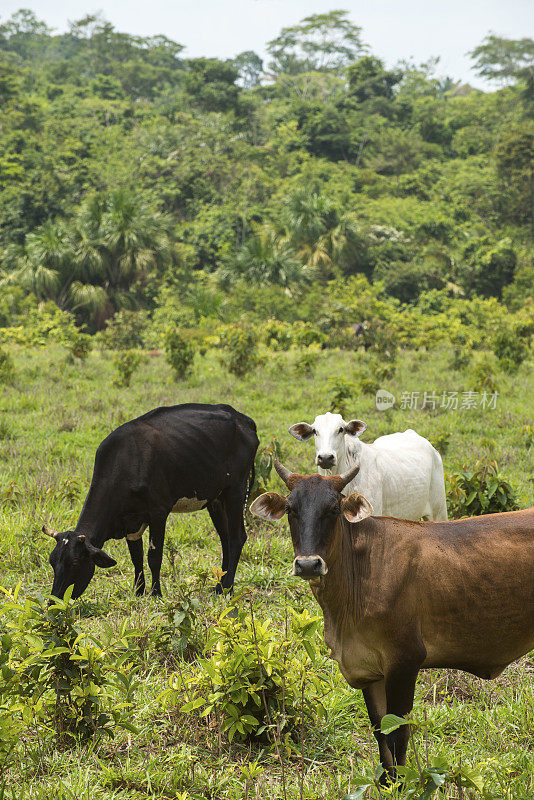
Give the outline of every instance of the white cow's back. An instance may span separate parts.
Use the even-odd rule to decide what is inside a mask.
[[[447,519],[442,460],[440,456],[430,442],[411,429],[402,432],[381,436],[371,444],[366,444],[349,435],[345,437],[346,464],[339,464],[340,473],[359,462],[360,472],[343,492],[347,495],[354,491],[362,493],[372,504],[374,515],[386,515],[415,520],[425,517],[432,519]]]

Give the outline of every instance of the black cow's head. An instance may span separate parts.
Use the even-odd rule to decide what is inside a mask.
[[[49,558],[50,563],[54,570],[54,580],[51,595],[61,599],[69,586],[74,585],[72,598],[77,598],[84,592],[94,574],[96,566],[107,568],[115,566],[117,562],[102,550],[91,544],[83,534],[78,534],[72,531],[61,533],[50,531],[47,526],[43,526],[43,532],[55,539],[56,544]]]
[[[256,499],[250,507],[251,512],[257,516],[270,520],[279,520],[287,513],[295,554],[293,565],[293,574],[308,580],[317,578],[326,574],[328,570],[328,558],[332,549],[334,533],[341,514],[350,522],[358,522],[372,514],[372,507],[363,495],[356,492],[346,497],[341,496],[342,489],[358,474],[359,466],[354,467],[342,475],[325,477],[317,475],[305,476],[292,473],[275,460],[274,464],[278,473],[290,491],[289,497],[284,497],[274,492],[265,493]]]

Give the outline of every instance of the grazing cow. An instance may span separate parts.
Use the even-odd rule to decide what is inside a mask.
[[[275,461],[275,468],[290,491],[288,498],[269,491],[252,502],[251,512],[268,520],[280,520],[287,512],[294,549],[293,574],[307,580],[324,614],[325,640],[349,685],[362,689],[385,771],[384,780],[395,777],[397,765],[404,765],[408,740],[408,726],[402,726],[386,736],[380,732],[380,722],[385,713],[403,716],[412,710],[416,679],[420,669],[431,667],[462,669],[486,680],[498,676],[508,664],[534,648],[534,509],[490,515],[447,522],[417,522],[385,517],[373,517],[370,503],[358,492],[345,497],[341,493],[357,473],[357,465],[341,476],[297,476]]]
[[[142,538],[143,532],[149,527],[148,563],[152,574],[152,595],[161,595],[160,576],[166,521],[171,512],[191,512],[207,508],[221,541],[223,554],[221,588],[232,588],[238,562],[246,537],[243,514],[247,494],[254,480],[254,458],[259,443],[254,421],[227,405],[189,404],[158,408],[120,426],[105,439],[97,449],[91,485],[75,530],[57,534],[43,528],[56,539],[56,545],[49,558],[54,571],[53,596],[61,597],[70,585],[74,584],[73,597],[80,596],[91,580],[96,566],[111,567],[117,563],[101,549],[107,540],[126,538],[135,571],[135,591],[139,595],[145,591]]]
[[[294,425],[288,430],[297,440],[306,441],[314,435],[316,452],[316,463],[322,475],[345,472],[355,465],[360,465],[360,474],[346,487],[345,494],[360,491],[370,502],[376,515],[389,515],[415,520],[425,517],[431,520],[447,520],[447,509],[442,458],[429,441],[410,429],[377,438],[372,444],[363,443],[359,438],[367,427],[365,422],[355,419],[345,422],[339,414],[327,413],[316,417],[312,425],[302,422]]]

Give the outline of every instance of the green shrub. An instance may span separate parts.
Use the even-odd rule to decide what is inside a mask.
[[[327,344],[328,339],[327,335],[310,323],[298,321],[293,324],[293,340],[296,345],[307,347],[314,344],[323,346]]]
[[[342,378],[331,378],[328,385],[329,389],[330,403],[329,411],[333,413],[338,413],[345,418],[347,411],[346,402],[349,398],[353,398],[355,394],[355,386],[348,381]]]
[[[192,345],[184,339],[183,335],[177,330],[169,330],[165,334],[165,344],[166,358],[172,369],[176,379],[183,379],[191,369],[194,358],[194,349]]]
[[[500,366],[505,372],[514,373],[517,371],[523,361],[527,358],[529,350],[528,345],[528,340],[521,336],[518,330],[511,325],[506,325],[499,328],[495,334],[493,340],[493,351],[499,361]]]
[[[488,459],[481,459],[475,465],[474,469],[463,471],[449,475],[448,507],[450,516],[456,518],[515,510],[519,508],[515,494],[509,483],[499,474],[496,462]]]
[[[324,692],[319,671],[309,669],[315,658],[314,643],[322,618],[293,612],[294,640],[280,639],[273,629],[271,620],[257,621],[236,604],[226,609],[210,631],[206,649],[207,657],[198,661],[198,673],[190,677],[186,686],[182,684],[182,675],[171,680],[171,687],[188,693],[188,701],[181,709],[183,713],[208,715],[213,714],[221,721],[221,729],[231,742],[234,737],[242,740],[264,735],[272,739],[282,733],[296,733],[306,718],[314,722],[325,713],[320,698]]]
[[[307,347],[299,349],[297,356],[294,363],[294,369],[297,375],[306,375],[311,376],[315,371],[320,355],[321,349],[318,344],[313,344]]]
[[[500,375],[499,365],[494,355],[489,353],[482,353],[476,360],[472,366],[470,372],[472,389],[476,391],[497,392],[499,384],[499,373]]]
[[[116,350],[129,350],[142,347],[144,343],[143,335],[147,327],[147,314],[143,311],[138,311],[122,310],[115,314],[113,318],[108,320],[106,328],[98,334],[98,338],[101,344],[105,349]]]
[[[15,368],[13,360],[10,354],[4,348],[0,348],[0,383],[11,384],[13,383],[15,376]]]
[[[126,640],[137,632],[123,630],[121,635],[108,629],[106,644],[82,634],[78,626],[74,607],[70,600],[70,589],[63,600],[56,600],[51,604],[31,598],[21,601],[18,590],[12,593],[5,591],[7,600],[1,608],[5,632],[1,639],[0,658],[3,682],[0,694],[3,707],[10,710],[16,722],[37,725],[42,735],[56,735],[61,738],[86,739],[105,734],[113,737],[116,727],[138,732],[126,719],[134,687],[132,676],[120,668],[132,657]],[[0,731],[2,729],[0,709]]]
[[[275,319],[270,319],[261,326],[261,339],[264,344],[271,349],[277,351],[287,351],[291,346],[293,339],[293,335],[292,326],[288,323],[279,321]]]
[[[77,332],[65,343],[66,345],[72,360],[76,358],[83,362],[87,359],[92,347],[92,337],[87,334]]]
[[[193,593],[193,587],[189,584],[179,583],[173,592],[176,599],[169,603],[165,609],[166,623],[158,629],[156,637],[156,648],[165,655],[167,659],[174,660],[178,658],[191,659],[202,652],[203,642],[199,625],[199,612],[201,608],[201,602]]]
[[[114,381],[117,386],[124,387],[129,387],[132,375],[138,367],[140,363],[141,357],[139,353],[133,350],[126,350],[124,351],[119,351],[114,358],[114,364],[118,374]]]
[[[225,351],[225,355],[224,360],[229,371],[238,377],[242,377],[252,370],[257,365],[258,359],[258,337],[255,331],[252,327],[244,326],[229,326],[225,331],[221,339],[222,346]]]
[[[273,469],[273,460],[275,456],[278,460],[282,459],[281,449],[278,441],[275,438],[268,446],[259,448],[256,454],[254,465],[255,478],[248,502],[252,502],[255,498],[267,490],[268,483]]]
[[[450,431],[442,428],[436,428],[429,438],[431,443],[435,449],[439,452],[441,456],[445,456],[450,445]]]

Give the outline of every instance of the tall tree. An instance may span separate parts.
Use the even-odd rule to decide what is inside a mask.
[[[329,71],[340,72],[363,53],[366,48],[361,39],[361,28],[348,19],[348,12],[343,10],[333,10],[327,13],[313,14],[303,19],[299,24],[283,28],[278,37],[267,43],[267,51],[272,59],[269,65],[272,72],[276,75],[284,73],[289,74],[312,71]]]

